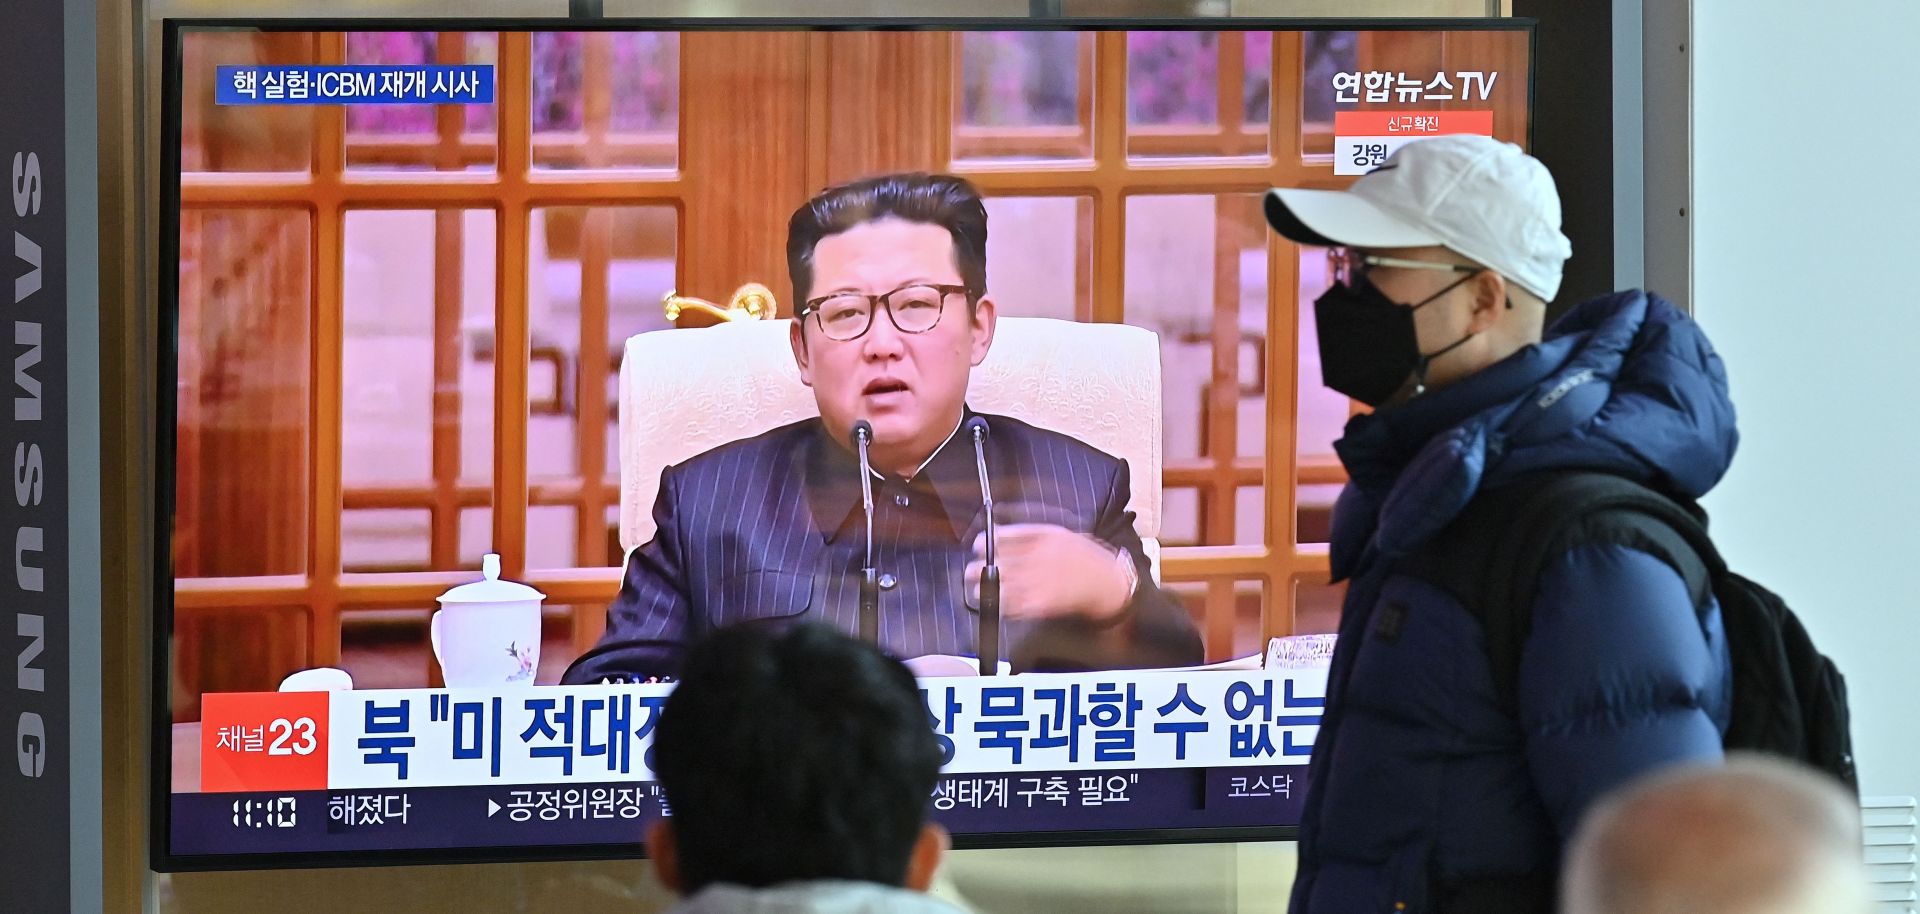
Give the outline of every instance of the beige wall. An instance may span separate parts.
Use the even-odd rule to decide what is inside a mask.
[[[151,501],[156,293],[152,255],[157,224],[158,150],[157,20],[164,15],[559,15],[566,3],[333,0],[269,3],[264,0],[154,0],[132,4],[98,0],[101,34],[102,390],[126,392],[126,399],[104,398],[103,510],[110,521],[104,530],[103,735],[106,745],[125,747],[104,760],[106,906],[113,911],[245,912],[305,909],[321,903],[328,912],[658,911],[670,900],[639,862],[588,862],[156,875],[147,870],[147,728]],[[1208,913],[1278,911],[1293,872],[1293,852],[1289,844],[1204,845],[957,852],[942,875],[941,892],[983,911]],[[1489,6],[1482,0],[1396,0],[1366,6],[1365,15],[1482,16]],[[1235,0],[1237,15],[1357,15],[1353,4],[1326,0]],[[871,3],[786,5],[747,1],[724,4],[728,12],[844,15],[864,11]],[[701,10],[704,4],[689,0],[670,9],[647,3],[649,16]],[[639,15],[638,4],[608,0],[608,14]],[[1005,12],[1019,13],[1027,5],[1013,1]]]
[[[1846,149],[1912,150],[1920,141],[1920,122],[1881,115],[1890,107],[1911,112],[1909,37],[1920,32],[1920,7],[1909,0],[1866,0],[1824,8],[1816,15],[1788,0],[1739,5],[1697,4],[1691,24],[1692,110],[1693,311],[1725,361],[1740,420],[1741,448],[1724,482],[1707,499],[1719,548],[1733,567],[1749,568],[1796,609],[1813,639],[1848,678],[1853,745],[1863,795],[1911,796],[1920,793],[1920,736],[1912,701],[1920,691],[1920,624],[1908,571],[1920,542],[1912,519],[1920,512],[1920,488],[1911,481],[1920,432],[1907,407],[1920,314],[1912,304],[1914,251],[1920,246],[1920,187],[1842,158],[1832,134],[1752,126],[1768,111],[1818,111],[1828,123],[1848,125]],[[1790,53],[1803,76],[1774,86],[1767,75]],[[1846,270],[1805,268],[1844,261]]]

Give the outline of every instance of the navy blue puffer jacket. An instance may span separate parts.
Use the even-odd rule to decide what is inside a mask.
[[[1700,497],[1724,475],[1737,445],[1735,421],[1722,365],[1697,324],[1659,297],[1632,290],[1582,304],[1553,326],[1544,341],[1455,384],[1351,422],[1336,448],[1352,479],[1336,505],[1331,549],[1334,578],[1350,581],[1329,683],[1329,703],[1313,752],[1291,911],[1298,914],[1443,911],[1467,887],[1521,877],[1552,880],[1564,841],[1595,797],[1647,770],[1683,760],[1719,759],[1730,702],[1730,666],[1718,608],[1699,612],[1679,572],[1646,552],[1615,544],[1576,546],[1544,571],[1519,671],[1517,716],[1500,709],[1479,624],[1452,596],[1395,568],[1447,525],[1478,492],[1524,472],[1576,468],[1609,471],[1683,498]]]

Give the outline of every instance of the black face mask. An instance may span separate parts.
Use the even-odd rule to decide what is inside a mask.
[[[1426,373],[1432,361],[1474,338],[1472,333],[1437,352],[1423,355],[1419,350],[1414,313],[1473,277],[1470,273],[1435,294],[1409,307],[1394,302],[1363,276],[1356,288],[1338,282],[1315,301],[1316,325],[1324,386],[1374,408],[1382,405],[1398,391],[1411,374],[1415,378],[1416,394],[1425,390]]]

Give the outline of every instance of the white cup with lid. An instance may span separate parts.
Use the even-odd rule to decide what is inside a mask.
[[[434,613],[430,626],[431,643],[448,687],[532,686],[538,665],[541,636],[541,608],[544,595],[530,586],[500,579],[500,557],[495,553],[483,557],[483,580],[451,588],[437,599],[442,608]]]

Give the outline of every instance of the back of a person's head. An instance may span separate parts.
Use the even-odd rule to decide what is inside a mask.
[[[1735,755],[1723,766],[1686,767],[1657,774],[1629,785],[1601,802],[1585,818],[1569,847],[1562,887],[1562,914],[1864,914],[1869,905],[1861,852],[1858,807],[1836,782],[1812,770],[1771,758]]]
[[[795,881],[846,880],[901,886],[927,816],[942,756],[915,681],[905,666],[867,644],[824,626],[803,624],[779,633],[751,625],[716,632],[691,651],[655,732],[654,767],[670,806],[680,889],[689,895],[714,882],[761,888]]]

